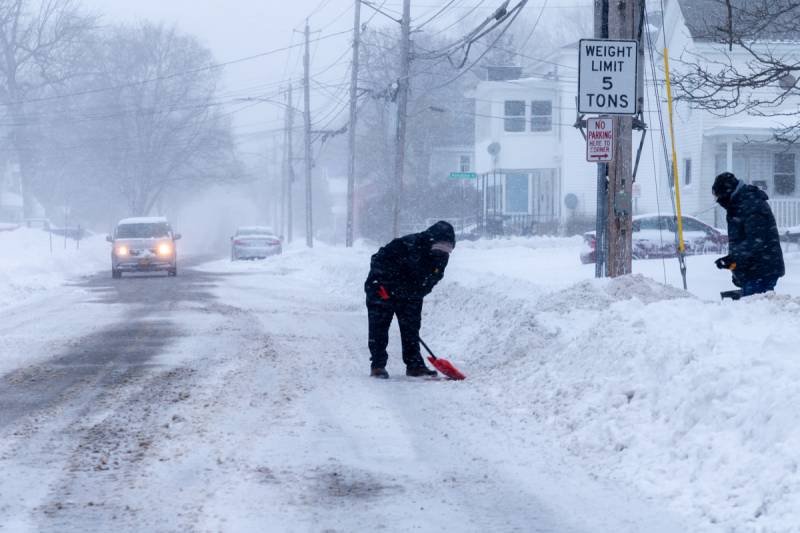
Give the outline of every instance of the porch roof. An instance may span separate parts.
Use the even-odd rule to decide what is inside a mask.
[[[785,127],[776,117],[756,116],[745,116],[737,115],[718,119],[712,122],[705,127],[703,133],[707,137],[733,135],[738,136],[761,137],[770,137],[774,136],[775,132]]]

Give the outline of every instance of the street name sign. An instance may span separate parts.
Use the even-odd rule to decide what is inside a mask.
[[[587,118],[586,159],[590,162],[610,162],[613,158],[614,141],[613,130],[613,118]]]
[[[638,41],[632,40],[580,39],[579,46],[578,112],[585,114],[606,114],[635,115],[637,106],[637,75]]]
[[[448,175],[450,179],[477,179],[477,173],[473,172],[452,172]]]

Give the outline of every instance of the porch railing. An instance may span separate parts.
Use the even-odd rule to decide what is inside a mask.
[[[784,229],[792,227],[800,226],[800,198],[793,198],[791,199],[771,199],[768,201],[775,217],[779,229]]]

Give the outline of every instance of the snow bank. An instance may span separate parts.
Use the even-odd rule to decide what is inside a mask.
[[[49,233],[38,229],[21,228],[14,231],[0,231],[0,308],[18,302],[31,296],[62,285],[69,279],[90,274],[109,267],[109,245],[102,236],[92,236],[80,242],[80,249],[76,249],[76,242],[68,238],[65,249],[63,237],[53,236],[51,254]]]
[[[537,285],[496,277],[483,290],[456,282],[446,283],[427,302],[425,326],[437,346],[448,346],[448,353],[486,394],[523,422],[534,420],[536,431],[545,432],[599,476],[617,478],[638,487],[646,494],[670,500],[679,511],[700,523],[693,531],[780,532],[797,531],[800,488],[797,458],[800,435],[796,406],[800,400],[800,359],[796,348],[800,343],[800,299],[773,295],[740,302],[709,303],[639,275],[615,280],[588,280],[554,292]]]
[[[797,454],[800,447],[800,426],[796,406],[800,401],[800,299],[786,294],[800,295],[800,254],[787,254],[787,276],[777,286],[783,294],[754,297],[741,302],[719,301],[718,292],[731,286],[728,277],[713,267],[713,256],[689,257],[690,288],[695,294],[682,291],[675,261],[635,261],[635,275],[614,280],[593,280],[593,265],[579,265],[577,239],[542,239],[458,243],[445,279],[426,300],[422,333],[439,355],[449,358],[468,375],[468,384],[491,404],[502,406],[496,416],[513,419],[523,431],[559,444],[568,456],[598,477],[616,479],[672,506],[696,525],[692,532],[798,532],[800,489]],[[362,245],[350,250],[339,248],[292,249],[281,257],[257,263],[219,263],[206,267],[224,271],[288,273],[304,276],[359,305],[363,297],[362,286],[374,248]]]

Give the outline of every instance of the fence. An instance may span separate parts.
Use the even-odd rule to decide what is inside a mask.
[[[778,228],[783,229],[800,226],[800,198],[793,198],[791,199],[772,199],[768,201],[770,205],[776,220]]]

